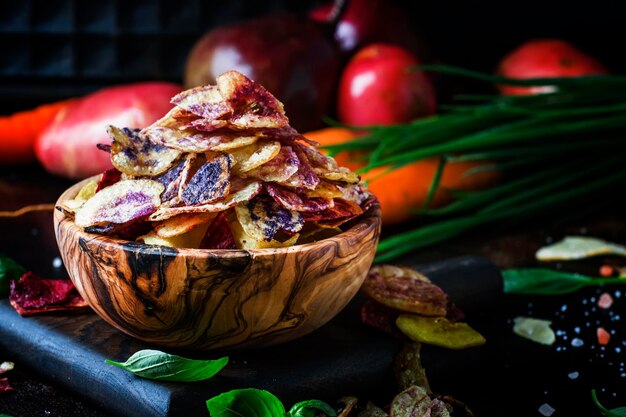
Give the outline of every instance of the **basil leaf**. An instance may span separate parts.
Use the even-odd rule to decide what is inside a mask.
[[[26,271],[24,268],[11,258],[4,256],[0,256],[0,298],[6,297],[9,293],[9,289],[10,281],[19,279]]]
[[[250,388],[246,389],[238,389],[223,393],[206,401],[207,407],[212,417],[285,417],[285,411],[284,407],[280,400],[268,391]]]
[[[105,360],[105,363],[120,367],[140,377],[150,379],[170,381],[190,382],[203,380],[211,378],[221,370],[228,362],[228,357],[224,357],[216,360],[197,360],[189,359],[155,350],[141,350],[132,355],[126,362],[122,363],[109,360]]]
[[[319,400],[307,400],[294,404],[288,413],[288,417],[315,417],[320,412],[324,413],[327,416],[334,417],[337,415],[334,409],[324,402]]]
[[[626,417],[626,407],[622,407],[616,408],[610,410],[603,406],[599,401],[596,394],[596,390],[594,388],[591,392],[593,401],[596,406],[605,417]]]
[[[596,283],[602,283],[601,279],[595,280],[589,277],[578,274],[539,268],[530,268],[526,269],[509,269],[502,272],[505,293],[518,294],[553,295],[570,293],[578,290],[586,286]]]

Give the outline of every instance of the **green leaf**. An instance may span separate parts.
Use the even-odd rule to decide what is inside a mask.
[[[287,414],[290,417],[314,417],[321,412],[328,416],[333,417],[337,416],[335,410],[326,403],[320,400],[307,400],[294,404]]]
[[[618,278],[593,278],[579,274],[540,268],[527,268],[525,269],[509,269],[502,272],[505,293],[516,294],[543,295],[554,295],[571,293],[587,286],[607,284],[622,283],[626,282],[625,280]]]
[[[223,393],[206,401],[207,407],[212,417],[285,417],[285,411],[284,407],[280,400],[268,391],[250,388],[246,389],[238,389]]]
[[[168,381],[191,382],[209,379],[219,372],[228,362],[228,357],[223,357],[216,360],[195,360],[169,354],[155,350],[141,350],[132,355],[126,362],[122,363],[109,360],[105,360],[106,363],[119,367],[133,373],[138,376],[143,378]]]
[[[19,279],[26,271],[24,268],[11,258],[4,256],[0,256],[0,298],[6,297],[9,293],[9,289],[10,281]]]
[[[597,397],[596,391],[594,388],[591,392],[593,401],[596,406],[605,417],[626,417],[626,407],[620,407],[609,410],[600,403]]]

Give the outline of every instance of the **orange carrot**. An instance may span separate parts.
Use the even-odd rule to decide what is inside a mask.
[[[4,116],[0,117],[0,164],[12,164],[29,163],[35,161],[35,156],[33,148],[35,140],[48,124],[59,112],[67,107],[71,100],[42,105],[34,109],[15,113],[9,116]]]
[[[376,168],[362,174],[362,179],[368,182],[368,187],[377,197],[381,205],[384,225],[398,224],[411,218],[415,210],[422,208],[427,199],[430,187],[438,168],[439,158],[430,158],[413,163],[385,174],[387,167]],[[468,191],[487,187],[498,182],[500,177],[499,172],[491,170],[464,176],[465,172],[475,167],[487,164],[484,160],[480,162],[450,162],[445,166],[438,189],[429,207],[440,207],[451,202],[453,198],[450,190]],[[323,146],[341,143],[354,139],[357,135],[354,131],[337,127],[331,127],[312,132],[304,133],[305,137],[318,142]],[[355,162],[349,153],[341,153],[335,157],[338,163],[351,169],[356,170],[364,166],[364,162]]]

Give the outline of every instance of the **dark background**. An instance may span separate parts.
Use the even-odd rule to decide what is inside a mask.
[[[304,13],[322,2],[277,0],[247,1],[155,0],[102,0],[96,1],[64,0],[0,0],[0,113],[8,113],[38,104],[83,94],[103,86],[143,80],[165,80],[181,82],[185,59],[195,40],[211,28],[243,19],[283,10]],[[432,56],[442,62],[491,72],[502,56],[525,40],[532,38],[553,37],[568,40],[605,63],[613,72],[620,73],[626,69],[626,58],[622,48],[626,32],[619,0],[599,0],[591,2],[532,0],[521,2],[462,0],[398,2],[406,10]]]

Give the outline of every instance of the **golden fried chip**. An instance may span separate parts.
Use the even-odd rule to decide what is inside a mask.
[[[355,184],[360,182],[360,178],[358,174],[344,167],[339,167],[333,171],[315,170],[316,174],[321,178],[332,181],[336,181],[345,182],[351,184]]]
[[[262,165],[276,157],[280,151],[281,147],[280,143],[276,141],[259,141],[247,146],[238,148],[229,152],[233,156],[234,160],[233,173],[237,175],[249,171]]]
[[[120,224],[148,215],[156,211],[160,204],[160,196],[165,188],[161,183],[151,180],[141,179],[139,180],[123,180],[103,189],[86,202],[76,213],[75,222],[78,226],[85,227],[109,223]]]
[[[297,156],[290,146],[282,146],[278,154],[273,158],[267,162],[259,166],[244,173],[245,177],[252,177],[267,182],[282,182],[287,180],[291,177],[298,171],[300,164],[299,160]]]
[[[172,236],[166,237],[159,236],[154,230],[146,234],[138,237],[136,240],[145,244],[163,246],[182,248],[199,248],[202,241],[206,233],[209,223],[204,223],[192,228],[184,233]]]
[[[214,213],[192,213],[188,214],[182,214],[160,222],[153,225],[154,231],[158,237],[165,238],[169,238],[186,233],[201,224],[210,222],[212,218],[217,215]]]
[[[300,231],[304,224],[304,220],[300,212],[287,210],[278,204],[269,196],[261,196],[247,203],[235,206],[235,212],[238,220],[246,234],[257,240],[262,240],[269,242],[273,239],[277,232],[282,230],[291,233],[296,233]]]
[[[180,151],[166,147],[159,143],[153,142],[146,136],[140,133],[138,129],[120,128],[110,125],[106,128],[109,135],[113,140],[111,148],[111,161],[114,167],[123,173],[135,176],[155,176],[168,170],[181,155]]]
[[[201,86],[181,92],[171,99],[171,103],[179,107],[205,119],[212,120],[224,119],[231,116],[233,111],[229,104],[225,102],[219,90],[216,86]]]
[[[283,242],[278,241],[273,239],[269,242],[262,240],[258,240],[246,234],[240,223],[234,219],[235,220],[230,222],[230,228],[238,248],[249,250],[271,248],[276,248],[292,246],[296,244],[300,235],[295,233],[291,238]]]

